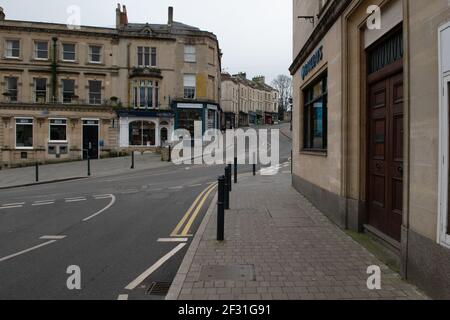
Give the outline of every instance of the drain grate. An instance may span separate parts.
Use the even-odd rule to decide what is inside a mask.
[[[146,296],[147,295],[164,296],[167,295],[171,285],[171,282],[152,282],[152,283],[146,292]]]

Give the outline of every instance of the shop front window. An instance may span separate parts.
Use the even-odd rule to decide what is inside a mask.
[[[16,119],[16,148],[32,148],[33,146],[33,120],[31,119],[23,118],[20,118]]]
[[[304,123],[303,134],[304,132],[303,149],[306,150],[327,151],[327,79],[326,75],[321,77],[321,79],[317,81],[303,91],[304,97],[304,111],[303,115]]]
[[[63,119],[51,119],[50,122],[50,142],[66,142],[67,140],[66,128],[67,126],[67,120]]]
[[[129,124],[129,146],[156,146],[155,124],[153,122],[141,121],[134,121]]]
[[[194,136],[195,121],[202,121],[201,116],[202,109],[185,109],[180,111],[179,112],[179,128],[185,129],[189,131],[191,135],[191,137],[195,137]]]

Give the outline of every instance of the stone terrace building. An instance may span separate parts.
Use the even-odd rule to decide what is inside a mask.
[[[450,299],[450,218],[448,201],[449,175],[450,8],[447,0],[422,1],[418,0],[293,0],[294,60],[290,70],[294,77],[293,132],[293,185],[341,227],[370,233],[395,252],[401,262],[402,276],[423,288],[431,297]],[[310,20],[298,19],[306,15]]]
[[[252,80],[247,79],[245,73],[240,73],[233,76],[227,73],[222,73],[222,91],[221,104],[224,112],[223,123],[227,128],[244,127],[249,125],[264,124],[272,124],[278,120],[279,96],[278,91],[265,83],[265,77],[262,76],[253,78]]]
[[[192,131],[194,120],[203,121],[203,129],[220,126],[220,85],[221,55],[217,38],[211,33],[177,22],[173,20],[173,9],[169,8],[168,24],[136,24],[128,23],[126,7],[119,6],[116,10],[116,28],[85,27],[73,28],[60,24],[7,20],[2,9],[0,16],[0,106],[0,147],[2,151],[0,161],[4,165],[15,165],[32,161],[52,161],[86,158],[88,154],[92,158],[111,155],[120,150],[139,149],[153,149],[170,140],[174,129],[184,128]]]

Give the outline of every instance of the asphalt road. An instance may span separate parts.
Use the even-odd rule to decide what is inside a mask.
[[[61,299],[163,299],[165,295],[153,295],[148,292],[153,282],[171,283],[180,265],[192,238],[201,222],[215,192],[214,184],[225,166],[174,166],[144,171],[138,169],[125,174],[67,182],[27,187],[0,191],[0,299],[56,300]],[[66,273],[70,265],[79,267],[81,278],[81,290],[68,290],[67,281],[72,282],[73,273]],[[290,140],[280,134],[280,162],[287,162],[291,148]],[[239,166],[239,173],[251,172],[251,166]]]

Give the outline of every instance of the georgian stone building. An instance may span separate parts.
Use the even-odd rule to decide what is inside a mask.
[[[265,77],[262,76],[253,78],[252,80],[247,79],[245,73],[240,73],[233,76],[227,73],[222,73],[222,91],[221,104],[224,114],[223,121],[226,128],[244,127],[250,125],[272,124],[278,121],[279,95],[278,91],[265,83]]]
[[[218,128],[220,123],[220,86],[221,54],[218,41],[214,34],[174,21],[173,8],[169,8],[168,24],[129,24],[126,7],[119,5],[116,11],[116,28],[76,27],[60,24],[7,20],[2,9],[0,16],[0,142],[1,153],[0,164],[5,165],[15,165],[25,162],[81,159],[87,157],[96,158],[113,154],[121,150],[138,149],[154,149],[170,141],[174,129],[182,128],[193,131],[194,121],[202,121],[204,130],[213,127]]]
[[[293,185],[341,227],[369,233],[397,254],[403,276],[437,298],[450,298],[450,220],[448,200],[449,178],[449,161],[450,19],[450,8],[447,0],[422,1],[418,0],[293,0],[294,58],[290,70],[294,78],[293,129]],[[309,19],[299,19],[300,15]]]

